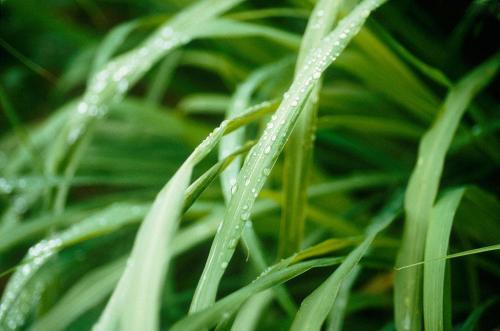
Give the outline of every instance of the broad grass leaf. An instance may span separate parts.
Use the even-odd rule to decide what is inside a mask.
[[[410,178],[405,199],[406,220],[402,243],[397,260],[397,265],[407,265],[423,259],[428,222],[437,193],[444,163],[445,157],[461,118],[474,96],[493,78],[500,64],[500,56],[495,56],[466,76],[451,89],[433,125],[421,139],[416,166]],[[397,328],[401,330],[409,330],[420,329],[422,316],[421,300],[422,280],[422,267],[410,268],[396,273],[395,288],[395,299],[396,321]]]

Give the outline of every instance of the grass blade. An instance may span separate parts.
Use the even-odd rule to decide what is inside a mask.
[[[278,257],[288,256],[299,250],[304,234],[305,212],[307,205],[306,191],[308,186],[309,172],[314,142],[319,92],[321,88],[321,80],[317,80],[311,93],[303,104],[301,113],[293,130],[285,149],[285,156],[283,178],[283,186],[284,194],[280,232],[280,239],[278,251]],[[342,0],[322,0],[317,3],[312,12],[303,37],[296,65],[296,72],[300,72],[304,64],[308,51],[319,46],[323,37],[331,30],[340,8]]]
[[[66,177],[71,178],[78,164],[78,155],[83,147],[83,143],[93,123],[108,112],[110,106],[120,101],[131,86],[135,83],[163,56],[174,49],[186,43],[193,38],[201,22],[207,21],[234,6],[243,0],[205,0],[195,4],[183,11],[161,26],[137,48],[119,56],[105,65],[93,76],[83,97],[72,116],[59,135],[53,146],[52,150],[49,154],[46,166],[46,174],[51,175],[57,174],[62,169]],[[67,185],[60,185],[54,203],[54,209],[59,212],[63,209],[68,189]]]
[[[258,143],[252,150],[246,160],[240,173],[231,199],[225,214],[221,229],[216,236],[211,248],[208,259],[191,304],[190,311],[194,312],[204,309],[214,302],[220,280],[234,252],[235,247],[231,244],[240,238],[243,223],[249,219],[250,213],[258,193],[262,188],[288,137],[302,108],[303,104],[312,90],[315,80],[319,79],[322,73],[337,57],[359,30],[372,10],[381,5],[383,1],[366,0],[357,7],[344,19],[340,22],[337,28],[324,38],[320,46],[312,50],[307,57],[306,64],[296,77],[280,106],[268,124]]]
[[[157,330],[159,324],[157,314],[160,308],[160,295],[164,279],[172,253],[171,241],[177,229],[182,209],[185,203],[184,195],[187,190],[193,168],[198,163],[210,152],[224,135],[254,119],[269,103],[265,102],[264,106],[258,105],[250,109],[243,115],[230,120],[223,121],[193,152],[159,193],[141,226],[135,240],[129,262],[110,300],[99,321],[94,327],[94,331],[107,330]],[[206,177],[212,179],[210,175]],[[143,310],[147,307],[147,311]]]
[[[39,301],[36,298],[39,292],[33,290],[32,283],[40,283],[36,285],[39,290],[43,288],[43,283],[37,282],[37,274],[44,266],[47,261],[63,248],[76,243],[96,236],[102,233],[108,233],[128,223],[135,221],[143,217],[150,205],[138,205],[118,204],[111,207],[60,233],[43,240],[31,247],[19,268],[10,279],[0,303],[0,325],[9,330],[12,328],[7,325],[23,325],[32,307]]]
[[[118,280],[126,262],[125,257],[99,268],[85,276],[67,292],[65,296],[61,298],[55,307],[54,307],[31,327],[29,331],[62,330],[68,326],[73,320],[81,314],[106,298]]]
[[[465,188],[459,188],[446,193],[436,204],[433,208],[431,214],[427,233],[425,253],[425,260],[431,260],[446,255],[453,221],[456,211],[465,192]],[[427,263],[424,267],[423,300],[424,324],[426,330],[451,330],[451,319],[444,320],[445,316],[444,311],[444,296],[446,259]]]
[[[397,194],[395,198],[389,203],[373,221],[366,231],[366,236],[362,243],[352,251],[330,277],[312,293],[304,299],[291,327],[291,331],[319,331],[331,310],[339,294],[341,288],[361,259],[368,251],[377,234],[385,229],[395,218],[399,212],[402,202],[402,198],[401,194]]]
[[[344,281],[340,289],[331,311],[329,317],[328,331],[334,331],[341,330],[344,322],[345,314],[351,289],[361,270],[361,266],[358,265],[353,269],[349,275]]]
[[[312,268],[334,265],[340,262],[342,258],[323,258],[299,263],[288,266],[289,261],[284,261],[275,265],[267,272],[260,276],[250,284],[229,295],[213,304],[211,307],[189,315],[175,324],[170,330],[173,331],[197,331],[215,325],[220,319],[228,316],[246,301],[250,296],[295,277],[307,271]]]
[[[285,69],[289,61],[285,59],[278,62],[266,66],[256,71],[249,76],[247,80],[238,87],[232,98],[231,104],[228,110],[226,117],[231,118],[242,113],[249,103],[254,92],[264,81],[274,75],[278,74]],[[268,266],[258,238],[252,227],[247,227],[243,228],[242,237],[244,244],[249,249],[249,255],[258,272],[265,270]],[[239,159],[230,165],[221,175],[221,182],[222,190],[226,204],[230,201],[232,188],[236,183],[241,164]],[[244,140],[245,132],[243,127],[222,138],[219,148],[219,158],[227,157],[227,155],[241,146]],[[279,302],[287,313],[292,316],[296,311],[296,307],[293,301],[286,291],[282,286],[275,287],[275,293]]]
[[[437,192],[446,154],[461,118],[475,94],[492,79],[500,63],[500,57],[496,56],[482,65],[464,78],[451,89],[434,124],[423,137],[420,143],[417,164],[410,178],[405,199],[406,220],[402,243],[397,260],[397,265],[407,265],[422,260],[424,254],[427,225]],[[422,267],[417,267],[396,272],[395,289],[395,309],[396,325],[399,330],[417,330],[421,328],[422,310],[421,304],[422,276]]]
[[[73,286],[63,298],[45,315],[36,323],[32,327],[29,331],[58,330],[62,330],[68,326],[71,322],[90,308],[95,306],[104,300],[112,291],[119,279],[125,267],[126,260],[122,259],[100,268],[83,277],[78,283]],[[215,234],[223,210],[216,208],[211,214],[191,225],[179,231],[174,238],[172,254],[176,256],[190,249],[201,242],[206,240]]]
[[[256,294],[247,301],[242,307],[238,313],[231,327],[231,331],[252,331],[256,329],[258,325],[258,321],[264,311],[268,305],[272,302],[273,294],[272,290],[266,290],[262,292],[257,294]]]

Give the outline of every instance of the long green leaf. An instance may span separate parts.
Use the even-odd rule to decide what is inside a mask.
[[[205,0],[195,4],[181,12],[166,23],[162,25],[147,39],[138,47],[118,57],[104,65],[91,79],[85,94],[68,122],[60,133],[47,160],[46,169],[46,174],[53,175],[63,170],[66,177],[72,177],[77,167],[80,151],[84,146],[84,141],[93,123],[100,117],[104,116],[112,104],[117,103],[130,88],[135,83],[162,57],[173,49],[178,47],[193,39],[201,22],[207,21],[236,5],[243,0]],[[60,185],[54,202],[55,210],[60,212],[63,208],[67,192],[67,185]]]
[[[142,205],[117,204],[105,210],[60,233],[43,240],[31,247],[23,261],[22,264],[10,279],[0,303],[0,325],[7,330],[14,330],[23,325],[32,308],[39,301],[39,296],[34,289],[32,284],[37,284],[38,291],[43,288],[43,284],[37,280],[37,274],[47,261],[63,248],[86,239],[94,237],[100,233],[106,233],[118,228],[126,224],[137,220],[144,216],[150,204]]]
[[[288,266],[290,260],[284,261],[275,265],[265,272],[250,284],[240,289],[215,303],[210,307],[195,313],[189,315],[175,324],[170,330],[173,331],[197,331],[214,325],[222,318],[228,317],[252,295],[293,278],[315,267],[330,266],[340,262],[342,258],[326,258],[302,262]]]
[[[184,194],[187,189],[194,166],[202,160],[215,146],[224,135],[251,121],[262,110],[262,106],[257,105],[241,116],[233,119],[224,121],[198,146],[164,187],[157,196],[150,210],[142,223],[136,238],[129,262],[110,300],[99,321],[94,327],[95,331],[106,330],[157,330],[159,326],[158,315],[160,307],[160,295],[165,275],[168,269],[170,259],[172,255],[171,241],[177,229],[184,202]]]
[[[427,233],[425,253],[425,260],[431,260],[447,254],[450,235],[454,217],[461,200],[465,192],[465,188],[458,188],[446,193],[436,204],[433,208],[431,214]],[[444,296],[446,260],[440,260],[427,263],[424,267],[423,296],[424,325],[426,330],[451,330],[451,320],[446,318],[444,312]]]
[[[351,252],[342,263],[325,282],[307,297],[304,299],[292,325],[291,331],[319,331],[331,310],[344,283],[349,277],[361,259],[368,251],[377,234],[385,229],[395,218],[399,212],[402,202],[402,195],[398,193],[373,221],[366,231],[366,236],[362,243]]]
[[[288,137],[306,100],[312,89],[316,80],[320,77],[322,73],[337,57],[359,30],[372,10],[381,5],[384,1],[372,0],[365,0],[345,18],[341,21],[336,29],[323,39],[320,46],[310,51],[305,62],[303,69],[298,73],[280,106],[269,122],[257,145],[253,148],[246,160],[240,173],[236,184],[233,188],[233,194],[225,214],[221,229],[214,239],[205,268],[196,289],[194,297],[189,311],[194,312],[204,309],[214,302],[220,280],[234,252],[235,247],[231,244],[238,240],[241,234],[243,223],[249,219],[250,213],[258,193],[262,188]]]
[[[493,78],[500,64],[500,57],[496,56],[482,65],[464,78],[451,89],[434,124],[423,137],[420,144],[417,163],[409,181],[405,201],[406,220],[402,243],[398,256],[397,262],[398,266],[410,264],[422,260],[424,254],[426,233],[431,211],[437,192],[446,154],[461,118],[475,94]],[[395,309],[396,325],[399,330],[417,330],[421,328],[422,310],[421,302],[422,290],[422,267],[402,270],[396,273],[395,288]]]
[[[104,300],[112,291],[125,267],[126,259],[121,259],[99,268],[85,276],[67,292],[49,312],[40,319],[31,327],[30,331],[57,330],[63,330],[75,319],[89,309],[95,306]],[[211,214],[198,221],[194,224],[180,230],[176,235],[173,241],[173,256],[179,255],[215,234],[222,212],[220,208],[214,210]]]
[[[231,328],[231,331],[251,331],[255,330],[258,325],[259,319],[267,306],[271,303],[273,297],[273,293],[271,290],[267,290],[254,295],[250,298],[241,308],[237,315]]]
[[[319,93],[321,86],[321,80],[317,80],[311,93],[303,104],[301,113],[291,134],[285,149],[284,170],[283,174],[284,194],[280,232],[279,250],[278,255],[282,257],[287,256],[299,250],[304,234],[305,212],[307,205],[306,189],[308,185],[310,162],[311,164],[315,132]],[[301,71],[307,55],[310,50],[319,46],[323,37],[333,28],[342,0],[320,0],[313,9],[304,34],[296,65],[296,73]]]

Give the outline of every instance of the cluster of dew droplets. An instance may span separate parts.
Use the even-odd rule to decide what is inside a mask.
[[[282,104],[268,123],[258,143],[252,150],[249,157],[254,158],[253,162],[257,169],[264,167],[261,174],[257,174],[255,187],[250,190],[255,198],[257,193],[263,185],[264,180],[269,174],[271,170],[269,166],[278,153],[274,153],[270,155],[272,150],[280,150],[284,144],[287,137],[287,133],[291,127],[293,120],[286,119],[289,117],[297,117],[300,111],[299,107],[303,101],[307,92],[311,89],[315,82],[320,78],[323,71],[336,59],[352,37],[358,32],[371,10],[382,1],[378,0],[365,2],[363,6],[356,8],[357,12],[340,22],[337,28],[325,38],[319,47],[315,49],[307,56],[305,64],[301,69],[295,81],[289,90],[284,95]],[[250,183],[246,173],[242,179],[246,187]],[[241,213],[242,220],[246,220],[247,212],[243,210]],[[260,155],[261,159],[257,159],[259,150],[263,151]],[[317,15],[321,16],[324,14],[319,11]],[[267,154],[271,156],[271,159],[266,158]],[[233,186],[234,192],[236,192],[236,186]]]
[[[40,298],[44,286],[38,281],[31,286],[27,285],[36,273],[44,264],[62,245],[62,241],[59,237],[41,241],[30,248],[27,255],[23,261],[24,264],[19,268],[11,278],[5,290],[0,307],[0,322],[6,330],[14,330],[23,325],[32,308]]]
[[[132,84],[146,72],[162,56],[172,49],[188,42],[191,39],[184,35],[174,31],[172,27],[167,25],[161,27],[154,35],[143,43],[140,47],[129,52],[109,62],[92,77],[90,81],[86,92],[82,99],[77,106],[77,113],[79,116],[77,123],[68,134],[68,142],[73,143],[82,135],[84,128],[81,117],[88,118],[100,117],[106,114],[110,106],[122,100]]]
[[[74,226],[55,237],[41,241],[29,249],[27,254],[23,261],[24,264],[18,269],[9,282],[2,301],[0,305],[0,322],[5,318],[10,329],[14,329],[22,324],[29,313],[32,305],[36,302],[36,293],[30,288],[29,294],[24,290],[31,279],[46,262],[51,257],[63,246],[64,242],[68,242],[82,235],[82,233],[91,233],[97,230],[101,231],[121,224],[121,218],[111,217],[114,214],[112,209],[109,214],[101,214],[95,217],[90,218]],[[127,215],[131,218],[143,216],[147,208],[137,206],[127,207]],[[29,299],[30,305],[19,305],[18,303],[23,301],[23,296],[29,295]],[[38,281],[35,285],[36,288],[43,289],[43,284]],[[15,313],[10,307],[16,307]]]
[[[216,145],[220,140],[224,133],[229,123],[229,120],[225,120],[217,127],[199,144],[191,155],[190,158],[195,164],[205,157],[208,153],[214,149]]]
[[[324,20],[324,14],[325,14],[324,10],[318,10],[314,15],[312,18],[312,29],[317,30],[321,28],[324,24],[323,22]]]
[[[71,242],[74,238],[97,231],[101,231],[113,228],[124,223],[122,218],[113,217],[115,210],[113,209],[107,212],[88,219],[74,226],[55,237],[41,241],[29,249],[28,253],[24,259],[24,264],[18,269],[9,282],[0,306],[0,321],[6,320],[7,330],[12,330],[16,329],[23,324],[32,307],[38,300],[44,288],[44,284],[37,277],[37,282],[32,286],[27,287],[31,279],[46,262],[50,258],[62,248],[65,242]],[[140,206],[131,206],[126,209],[127,219],[142,217],[148,208]],[[119,211],[123,210],[120,206]]]
[[[340,22],[335,30],[324,38],[320,46],[313,50],[308,56],[305,63],[298,76],[298,81],[302,81],[302,85],[299,90],[304,93],[311,83],[320,78],[322,73],[332,62],[336,60],[340,53],[346,46],[350,40],[361,28],[362,24],[370,14],[371,9],[381,2],[380,0],[372,0],[374,1],[364,3],[364,6],[357,9],[361,15],[352,15],[353,19],[348,17]],[[320,10],[318,14],[322,12]]]
[[[14,188],[13,186],[6,178],[0,177],[0,194],[8,194],[12,193]]]
[[[265,182],[265,178],[270,175],[271,167],[266,167],[261,171],[263,172],[255,177],[250,178],[247,174],[240,173],[240,182],[243,188],[248,191],[249,190],[253,198],[247,199],[238,207],[239,213],[239,220],[230,231],[230,238],[227,242],[226,248],[228,249],[229,254],[221,253],[220,257],[222,261],[221,266],[222,269],[227,269],[228,263],[225,258],[231,255],[231,253],[236,247],[239,238],[243,230],[242,225],[245,227],[252,227],[251,214],[252,203],[257,196],[260,189]],[[279,123],[278,117],[275,113],[271,118],[266,127],[259,142],[252,150],[249,155],[250,158],[257,158],[257,149],[263,149],[263,153],[266,155],[270,153],[273,145],[278,139],[279,127],[284,125],[284,119]],[[234,195],[238,190],[238,185],[236,180],[231,180],[231,194]]]
[[[270,166],[276,158],[284,144],[292,124],[300,112],[299,108],[307,93],[312,87],[314,82],[320,78],[322,73],[331,62],[335,60],[353,35],[360,29],[360,25],[370,13],[364,6],[362,14],[362,18],[357,20],[344,20],[339,23],[339,27],[325,38],[323,43],[307,57],[306,64],[299,73],[290,89],[285,95],[281,105],[268,123],[258,143],[252,149],[239,176],[238,182],[242,185],[242,199],[234,200],[237,204],[236,211],[239,215],[239,219],[232,229],[228,229],[229,240],[223,243],[225,250],[219,253],[220,266],[222,270],[226,269],[234,248],[242,230],[240,224],[247,224],[251,226],[250,213],[253,203],[271,170]],[[237,183],[232,183],[231,194],[236,194],[240,188]],[[373,6],[381,1],[374,0],[369,3]],[[209,144],[211,139],[209,139],[203,144]],[[247,192],[252,192],[247,196]],[[259,171],[263,173],[254,173]]]

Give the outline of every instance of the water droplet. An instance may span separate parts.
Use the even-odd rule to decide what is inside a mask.
[[[80,126],[70,131],[68,135],[67,140],[69,144],[72,144],[80,137],[81,133],[82,130]]]
[[[237,189],[237,185],[235,183],[231,188],[231,194],[235,194]]]
[[[250,213],[248,212],[243,212],[241,215],[241,219],[244,221],[248,220],[250,216]]]
[[[88,104],[84,102],[80,102],[77,108],[78,113],[85,114],[88,110]]]
[[[124,66],[122,66],[117,70],[113,76],[113,79],[118,82],[119,81],[123,79],[128,73],[128,67]]]
[[[226,269],[228,265],[228,263],[227,262],[223,262],[222,261],[221,266],[222,269]]]
[[[7,194],[11,193],[13,189],[11,184],[8,183],[6,179],[2,178],[0,178],[0,193]]]
[[[161,33],[162,37],[165,38],[169,38],[173,36],[174,32],[174,30],[169,26],[165,26],[167,27],[162,28]]]
[[[120,93],[123,93],[127,91],[129,84],[130,83],[126,80],[122,80],[118,83],[117,88]]]
[[[267,146],[264,151],[265,154],[269,154],[271,149],[271,147],[269,146]]]

